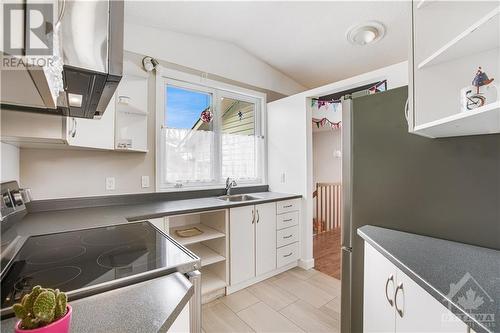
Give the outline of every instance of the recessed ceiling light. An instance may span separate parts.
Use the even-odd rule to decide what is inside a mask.
[[[363,46],[368,44],[372,44],[382,39],[385,33],[385,27],[380,23],[376,21],[363,22],[365,23],[358,24],[349,28],[346,34],[346,37],[349,42],[354,45]]]

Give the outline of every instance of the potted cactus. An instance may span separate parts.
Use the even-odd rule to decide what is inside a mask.
[[[46,289],[39,286],[34,286],[30,294],[25,295],[22,299],[21,303],[14,304],[13,309],[16,316],[20,319],[15,328],[15,333],[23,333],[27,332],[34,333],[65,333],[69,332],[72,311],[71,307],[67,302],[67,297],[65,293],[61,292],[57,289]]]

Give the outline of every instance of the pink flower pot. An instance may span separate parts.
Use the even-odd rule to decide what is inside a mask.
[[[15,333],[68,333],[70,329],[71,318],[72,312],[72,307],[67,303],[67,313],[61,318],[56,321],[51,323],[48,325],[39,328],[33,329],[23,329],[19,328],[21,321],[18,321],[15,327]]]

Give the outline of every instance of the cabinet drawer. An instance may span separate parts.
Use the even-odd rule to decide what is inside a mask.
[[[281,214],[293,211],[298,211],[300,207],[300,199],[291,199],[293,200],[279,201],[277,204],[277,214]]]
[[[295,261],[299,258],[299,251],[298,242],[282,247],[278,249],[277,250],[277,267],[285,266],[286,265],[291,263]]]
[[[296,211],[295,212],[291,212],[278,215],[277,216],[277,225],[276,223],[277,230],[290,227],[293,226],[298,225],[299,217],[299,213],[300,212]]]
[[[277,246],[278,248],[298,241],[298,226],[288,228],[277,231]]]

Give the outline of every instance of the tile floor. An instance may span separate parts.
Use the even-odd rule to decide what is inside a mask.
[[[332,277],[315,270],[306,270],[295,268],[230,295],[204,305],[202,311],[202,328],[205,333],[240,332],[340,332],[340,281]]]

